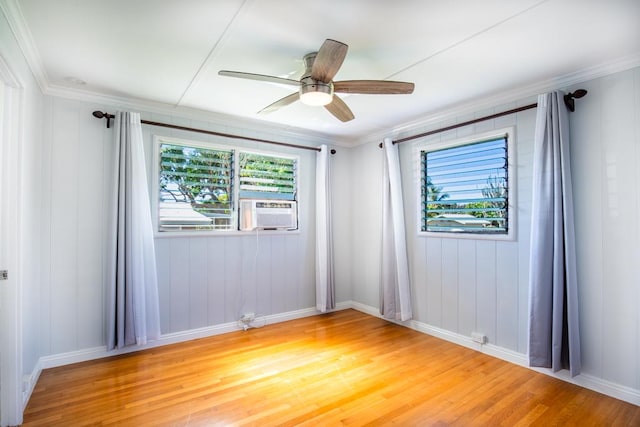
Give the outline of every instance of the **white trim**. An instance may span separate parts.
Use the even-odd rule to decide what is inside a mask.
[[[21,155],[23,124],[23,86],[11,70],[4,58],[0,55],[0,85],[4,86],[3,106],[0,133],[1,154],[0,185],[4,185],[0,194],[2,198],[0,232],[2,236],[4,257],[0,261],[2,269],[8,269],[9,279],[0,283],[0,297],[2,304],[0,311],[0,346],[2,350],[2,359],[0,363],[0,426],[21,424],[23,410],[22,383],[23,360],[21,307],[22,303],[21,264],[21,162]]]
[[[146,117],[146,113],[153,113],[186,120],[190,122],[197,121],[205,121],[208,127],[226,129],[225,133],[236,134],[243,136],[259,135],[277,135],[279,142],[293,141],[297,144],[316,148],[323,144],[350,146],[335,140],[333,136],[292,126],[279,125],[275,123],[194,108],[174,105],[144,99],[101,94],[85,90],[54,85],[49,85],[47,89],[43,91],[45,95],[102,105],[110,106],[115,109],[140,111],[143,119],[153,120]],[[107,112],[113,114],[113,110]]]
[[[487,109],[528,99],[532,102],[536,102],[538,94],[560,89],[567,88],[595,79],[634,68],[640,67],[640,54],[633,54],[608,62],[567,74],[540,81],[508,91],[500,92],[493,95],[486,95],[460,103],[449,108],[425,113],[419,119],[399,124],[393,128],[370,134],[348,146],[355,146],[372,143],[378,143],[386,137],[390,136],[394,139],[405,137],[415,134],[417,129],[425,131],[441,126],[443,122],[456,121],[458,117],[476,113]]]
[[[191,120],[203,120],[228,129],[232,134],[235,130],[246,135],[246,130],[276,134],[284,140],[289,139],[319,145],[325,143],[341,147],[354,147],[375,142],[377,144],[386,137],[398,138],[415,134],[416,129],[427,130],[438,126],[445,121],[455,120],[459,117],[501,105],[517,102],[527,99],[534,103],[538,94],[577,85],[594,79],[635,68],[640,66],[640,54],[636,54],[567,74],[538,82],[512,90],[484,96],[463,102],[449,108],[421,113],[421,118],[407,122],[400,123],[392,128],[365,135],[345,136],[325,134],[318,132],[246,118],[181,106],[175,106],[154,101],[101,94],[80,89],[50,84],[43,90],[44,94],[63,98],[109,105],[151,113],[164,114]]]
[[[17,0],[2,0],[0,3],[0,9],[4,14],[10,27],[31,71],[35,78],[42,92],[45,94],[49,85],[49,80],[47,75],[38,50],[33,40],[33,38],[22,13]]]
[[[446,238],[503,241],[515,241],[517,237],[517,177],[516,130],[515,126],[511,126],[478,133],[451,140],[442,141],[438,137],[418,140],[412,144],[414,162],[416,166],[414,170],[416,174],[414,178],[416,192],[414,197],[416,201],[416,219],[415,230],[418,237],[425,238],[429,237]],[[501,138],[507,135],[506,142],[507,155],[508,205],[507,209],[508,225],[508,232],[504,234],[487,234],[463,232],[458,233],[452,232],[435,232],[422,230],[422,211],[423,207],[421,190],[422,182],[422,151],[432,151],[455,147],[471,143],[476,143],[495,138]]]
[[[32,371],[29,375],[23,375],[22,390],[22,398],[23,412],[26,408],[27,404],[32,394],[36,384],[39,378],[43,368],[42,368],[40,360],[38,360],[35,365]]]
[[[222,324],[161,335],[160,339],[138,347],[130,347],[118,350],[109,351],[103,346],[40,357],[37,369],[45,369],[118,355],[130,353],[171,344],[175,344],[192,340],[214,336],[231,332],[242,331],[242,326],[236,321]],[[257,320],[263,320],[265,325],[269,325],[296,319],[322,314],[314,307],[260,317]],[[347,303],[338,304],[336,311],[351,308],[351,304]],[[38,378],[40,374],[35,368],[30,378]]]
[[[584,373],[572,378],[567,370],[563,370],[555,373],[545,368],[533,368],[528,366],[528,358],[526,354],[521,353],[491,344],[480,344],[472,340],[472,338],[449,331],[414,320],[403,322],[392,321],[381,316],[378,309],[367,305],[352,301],[351,308],[362,312],[423,333],[466,347],[497,358],[564,381],[640,406],[640,390],[618,384]]]

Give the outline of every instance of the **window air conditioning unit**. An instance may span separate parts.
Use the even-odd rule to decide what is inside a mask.
[[[245,231],[258,229],[267,230],[286,230],[297,229],[297,205],[295,201],[271,200],[240,199],[240,230]]]

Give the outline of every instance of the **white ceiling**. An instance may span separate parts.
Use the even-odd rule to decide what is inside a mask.
[[[606,64],[640,58],[640,0],[328,0],[7,0],[2,0],[29,51],[29,63],[44,87],[67,88],[116,97],[139,99],[246,118],[313,131],[340,140],[352,141],[453,107],[546,82],[560,81],[567,75]],[[343,98],[355,114],[355,119],[343,124],[320,107],[309,107],[297,102],[271,114],[258,116],[256,112],[296,89],[268,83],[218,76],[217,71],[222,69],[299,78],[304,54],[317,50],[327,37],[349,44],[347,56],[334,80],[385,79],[415,82],[415,92],[410,95],[350,95]]]

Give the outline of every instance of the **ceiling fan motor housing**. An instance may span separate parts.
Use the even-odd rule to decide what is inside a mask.
[[[304,99],[310,95],[308,94],[317,94],[318,99],[331,99],[333,95],[333,82],[325,83],[321,81],[315,80],[310,77],[306,77],[301,80],[300,93],[301,98]],[[326,101],[324,104],[318,104],[321,105],[325,105]]]
[[[332,101],[334,91],[332,82],[326,83],[322,81],[311,78],[312,68],[318,52],[313,52],[304,56],[305,71],[300,81],[300,87],[299,92],[301,101],[306,104],[311,105],[326,105]]]

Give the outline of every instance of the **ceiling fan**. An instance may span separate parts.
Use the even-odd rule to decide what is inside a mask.
[[[263,114],[272,112],[299,100],[307,105],[318,106],[324,106],[330,113],[343,122],[354,120],[354,115],[347,105],[334,93],[367,94],[411,94],[414,89],[414,83],[380,80],[356,80],[336,81],[332,80],[344,61],[349,45],[327,38],[318,51],[304,55],[305,72],[300,80],[296,80],[266,75],[224,70],[219,71],[218,75],[289,85],[298,87],[298,91],[279,100],[262,109],[258,114]]]

